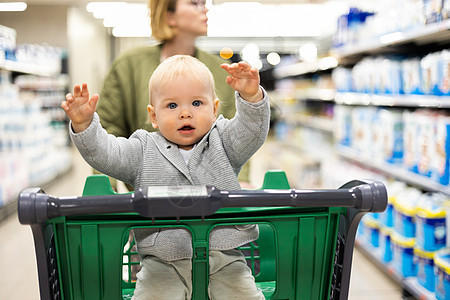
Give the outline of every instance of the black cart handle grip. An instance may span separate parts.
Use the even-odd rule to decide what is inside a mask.
[[[383,183],[375,181],[359,181],[355,180],[347,183],[339,189],[297,190],[299,189],[279,190],[224,191],[211,186],[191,186],[151,187],[138,188],[135,192],[127,194],[75,197],[54,197],[46,194],[39,188],[29,188],[20,193],[18,204],[19,221],[23,224],[36,224],[52,218],[62,216],[136,212],[146,217],[169,217],[204,216],[211,215],[219,209],[227,207],[352,207],[367,212],[383,212],[387,205],[387,192]]]

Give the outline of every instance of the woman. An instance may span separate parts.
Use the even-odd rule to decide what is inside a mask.
[[[98,105],[97,111],[102,121],[102,125],[108,132],[117,136],[129,137],[136,130],[142,128],[150,131],[154,130],[148,121],[148,116],[144,108],[148,105],[149,97],[148,83],[151,76],[158,65],[168,57],[178,54],[190,55],[195,57],[205,64],[213,74],[216,87],[216,92],[220,101],[219,108],[219,114],[223,114],[227,118],[232,118],[235,113],[234,92],[226,83],[227,73],[219,67],[226,61],[215,55],[209,54],[195,47],[196,38],[207,34],[207,9],[205,5],[205,0],[149,0],[149,4],[152,35],[156,40],[161,41],[159,45],[141,47],[128,51],[115,60],[106,77]],[[248,175],[248,164],[246,164],[238,177],[241,182],[249,182]]]

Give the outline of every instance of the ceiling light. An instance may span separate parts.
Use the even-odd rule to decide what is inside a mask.
[[[263,67],[262,62],[260,58],[260,50],[257,44],[253,43],[247,43],[241,51],[241,55],[242,59],[248,63],[253,67],[255,67],[259,70]]]
[[[302,60],[307,61],[315,61],[317,58],[317,46],[313,43],[309,42],[302,45],[299,50],[299,55]]]
[[[112,7],[118,7],[122,6],[126,4],[125,2],[89,2],[86,6],[86,10],[91,13],[107,10],[111,8]]]
[[[113,36],[116,37],[147,37],[151,36],[151,31],[150,27],[128,27],[124,26],[126,27],[114,27],[112,31]]]
[[[279,64],[281,60],[281,59],[278,53],[272,52],[267,55],[267,62],[268,60],[269,64],[274,65],[274,66]]]
[[[4,3],[0,3],[0,11],[5,12],[21,11],[25,11],[27,7],[27,4],[24,2],[6,2]]]
[[[151,32],[147,5],[143,3],[110,2],[91,2],[87,4],[86,9],[88,12],[92,13],[95,18],[99,19],[103,19],[103,24],[105,27],[112,28],[112,34],[116,37],[147,37],[151,36]]]

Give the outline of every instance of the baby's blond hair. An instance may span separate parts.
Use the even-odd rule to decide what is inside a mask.
[[[163,83],[182,77],[198,80],[201,84],[208,85],[211,89],[212,100],[216,98],[214,80],[212,73],[203,63],[194,57],[187,55],[176,55],[171,57],[170,57],[161,63],[156,69],[152,75],[149,82],[149,97],[150,95],[149,103],[152,104],[152,99],[154,94]]]

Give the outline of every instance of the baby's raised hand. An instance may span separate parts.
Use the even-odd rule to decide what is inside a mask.
[[[80,84],[74,86],[73,94],[68,93],[66,96],[66,101],[61,102],[61,106],[64,110],[69,118],[72,122],[72,128],[75,133],[83,131],[87,129],[92,121],[98,100],[99,96],[96,94],[89,98],[89,92],[86,84],[84,83],[80,88]]]
[[[238,63],[228,64],[222,64],[221,67],[228,72],[230,76],[227,77],[226,82],[235,90],[240,94],[242,98],[249,102],[255,103],[263,99],[263,94],[259,85],[260,83],[260,79],[258,70],[256,68],[252,68],[248,63],[242,61]]]

